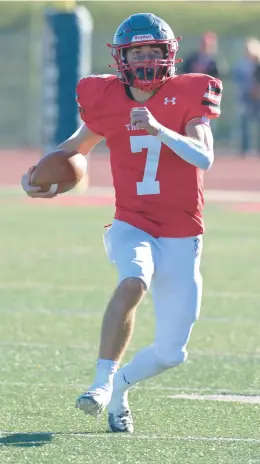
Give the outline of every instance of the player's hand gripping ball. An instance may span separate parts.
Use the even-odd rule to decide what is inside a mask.
[[[137,128],[135,129],[144,129],[150,134],[156,136],[161,126],[160,124],[146,107],[140,107],[138,108],[132,108],[130,115],[131,119],[131,124]]]
[[[58,194],[66,192],[70,190],[80,183],[86,175],[87,167],[87,162],[84,156],[76,152],[71,152],[64,150],[59,150],[52,152],[41,159],[36,166],[31,167],[27,173],[22,177],[22,187],[30,197],[52,198]]]

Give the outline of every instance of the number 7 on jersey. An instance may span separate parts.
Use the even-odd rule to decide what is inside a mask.
[[[141,136],[130,136],[130,141],[131,149],[132,153],[140,153],[143,149],[147,149],[147,154],[145,167],[144,171],[144,175],[142,181],[136,183],[137,187],[137,195],[151,195],[160,193],[160,182],[156,180],[155,181],[156,177],[159,163],[161,148],[162,143],[155,136],[151,135],[147,135]]]

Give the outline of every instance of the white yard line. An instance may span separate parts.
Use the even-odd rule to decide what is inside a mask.
[[[230,317],[214,316],[202,316],[198,319],[201,321],[208,321],[218,323],[231,324],[235,325],[240,324],[244,325],[245,324],[250,324],[259,325],[260,323],[260,319],[247,317],[239,317],[236,315]]]
[[[47,349],[49,350],[60,351],[68,349],[71,350],[86,350],[91,353],[94,352],[96,353],[97,347],[92,344],[83,343],[81,344],[68,344],[29,342],[10,340],[6,341],[0,341],[0,347],[15,348],[37,348],[40,350]],[[257,351],[253,352],[233,352],[213,350],[208,350],[205,346],[205,350],[201,349],[197,349],[189,350],[189,356],[215,357],[242,358],[256,359],[260,358],[260,352]],[[130,348],[126,351],[129,353],[136,353],[137,350],[133,348]]]
[[[102,317],[104,313],[104,308],[95,308],[93,312],[92,309],[86,308],[86,310],[79,310],[64,308],[65,309],[47,308],[36,308],[28,307],[23,304],[19,307],[11,308],[0,308],[0,312],[4,313],[15,314],[15,313],[22,314],[27,313],[35,315],[40,315],[66,317],[78,317],[83,319],[87,319],[95,317]],[[207,316],[201,315],[198,321],[206,321],[223,324],[244,325],[248,324],[252,324],[256,326],[260,325],[260,319],[256,317],[239,317],[235,315],[231,315],[230,317],[216,316]],[[151,320],[151,315],[150,310],[149,313],[143,312],[142,317]],[[145,305],[148,306],[148,303]]]
[[[220,389],[207,386],[196,387],[178,386],[175,387],[162,385],[148,386],[140,384],[132,388],[133,390],[156,391],[163,393],[163,394],[171,392],[186,392],[190,393],[189,397],[195,393],[208,393],[216,395],[237,395],[241,396],[250,395],[255,397],[259,393],[259,389],[254,390],[252,389],[248,390],[244,390],[243,393],[235,392],[227,388],[222,388]],[[80,389],[84,390],[87,386],[86,383],[70,383],[34,382],[12,381],[0,381],[0,386],[15,387],[25,387],[30,389],[36,387],[42,389],[52,388],[57,389]]]
[[[136,440],[150,440],[148,441],[157,440],[155,441],[162,440],[191,441],[226,442],[243,442],[255,444],[256,443],[260,443],[260,439],[256,439],[245,437],[215,437],[193,436],[167,436],[153,435],[149,436],[141,435],[128,435],[122,434],[119,439]],[[105,436],[98,436],[94,434],[87,434],[81,433],[83,434],[72,434],[78,436],[84,436],[84,438],[102,438]],[[112,436],[109,433],[105,435],[107,439]],[[71,435],[65,433],[64,436]]]
[[[155,440],[158,441],[160,440],[165,441],[169,440],[184,441],[193,441],[214,442],[241,443],[256,444],[260,443],[260,439],[256,439],[247,437],[226,437],[216,436],[212,437],[200,436],[183,436],[171,435],[169,436],[153,435],[119,434],[106,433],[100,434],[91,433],[63,432],[58,432],[54,433],[50,432],[45,432],[46,436],[57,437],[67,437],[65,438],[74,437],[82,437],[85,439],[105,440],[104,439],[110,440],[115,438],[121,440],[146,440],[151,441]],[[29,433],[25,433],[24,431],[0,431],[0,437],[3,438],[17,434],[32,436],[32,442],[36,442],[39,440],[34,440],[33,437],[39,434],[33,432]],[[0,446],[5,446],[5,443],[0,443]],[[44,432],[41,434],[44,435]]]
[[[14,381],[0,381],[0,385],[5,386],[24,387],[55,388],[59,388],[63,389],[70,388],[78,388],[82,389],[86,388],[86,384],[74,383],[50,383],[36,382],[30,383],[32,382]],[[207,391],[205,392],[223,393],[223,390],[218,391],[209,387],[196,388],[180,387],[169,387],[161,385],[157,385],[155,386],[135,386],[134,389],[138,389],[152,391],[181,391],[198,392]]]
[[[247,202],[260,203],[260,191],[235,190],[224,190],[216,189],[218,190],[210,189],[206,189],[204,193],[205,193],[205,202],[236,202],[243,203]],[[91,187],[86,191],[85,198],[101,197],[105,197],[109,198],[114,197],[114,189],[109,187]]]
[[[68,284],[62,285],[57,284],[40,282],[32,281],[23,281],[5,282],[1,281],[0,284],[0,289],[22,290],[25,289],[37,289],[46,291],[47,290],[59,291],[74,292],[82,291],[89,292],[100,292],[100,288],[98,286],[80,285],[72,285]],[[106,290],[111,290],[110,287],[106,287]],[[104,287],[101,288],[104,289]]]
[[[0,289],[22,290],[23,289],[34,289],[59,291],[76,292],[80,291],[89,292],[100,292],[100,287],[94,285],[92,286],[86,284],[82,285],[60,284],[49,283],[34,281],[28,281],[0,281]],[[256,292],[225,291],[211,290],[207,290],[203,293],[205,297],[214,298],[260,298],[260,293]],[[112,291],[112,286],[102,286],[102,290],[108,291]]]
[[[196,394],[192,393],[194,394],[182,394],[168,395],[168,398],[173,399],[184,399],[200,401],[212,401],[233,402],[245,404],[260,404],[260,396],[258,395],[250,395],[224,394],[216,394],[206,395]]]
[[[260,192],[258,191],[252,191],[220,190],[205,190],[205,198],[206,202],[236,202],[243,203],[248,202],[259,203],[260,201]]]
[[[256,202],[256,203],[260,202],[260,191],[234,190],[223,190],[205,189],[205,200],[209,202],[221,201],[230,202]],[[91,197],[114,197],[114,189],[109,187],[92,187],[87,190],[85,196],[86,198]]]
[[[209,202],[211,201],[215,201],[256,202],[260,202],[260,191],[236,190],[205,189],[205,200]],[[99,197],[114,198],[114,187],[89,187],[84,194],[76,192],[76,191],[71,194],[67,194],[68,196],[88,198]],[[0,186],[0,194],[8,194],[8,196],[12,193],[23,197],[23,191],[15,185],[12,186]]]
[[[259,298],[260,300],[260,293],[254,292],[243,292],[237,291],[239,292],[219,291],[211,291],[209,290],[204,292],[204,296],[210,297],[213,298]]]

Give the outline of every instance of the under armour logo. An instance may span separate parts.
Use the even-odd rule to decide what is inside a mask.
[[[167,105],[168,103],[172,103],[170,104],[175,105],[176,103],[176,98],[174,97],[173,96],[170,100],[167,96],[164,100],[164,104]]]

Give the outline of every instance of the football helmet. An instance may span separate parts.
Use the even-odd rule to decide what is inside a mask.
[[[167,23],[162,19],[150,13],[139,13],[132,15],[120,24],[115,33],[113,40],[113,44],[107,44],[116,63],[109,66],[116,69],[118,77],[123,83],[145,91],[151,91],[159,87],[168,79],[175,74],[175,63],[183,61],[175,59],[178,48],[178,43],[181,37],[175,38],[173,31]],[[154,45],[162,48],[164,52],[164,59],[156,59],[127,63],[126,50],[134,46],[138,47],[145,45]]]

